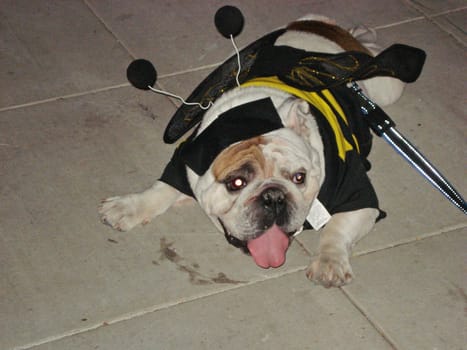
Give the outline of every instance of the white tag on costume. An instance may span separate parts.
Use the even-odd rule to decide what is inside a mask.
[[[321,202],[316,198],[313,202],[311,208],[307,217],[306,218],[307,220],[313,228],[314,230],[318,230],[320,229],[330,220],[331,216],[327,210]]]

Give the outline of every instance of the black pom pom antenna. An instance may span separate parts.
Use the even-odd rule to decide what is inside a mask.
[[[145,59],[137,59],[129,64],[126,72],[128,81],[136,88],[144,90],[151,90],[154,92],[179,99],[183,103],[189,105],[199,105],[200,108],[207,109],[212,105],[204,106],[198,103],[187,103],[184,99],[177,95],[159,90],[153,88],[157,79],[157,72],[153,64],[149,61]],[[237,52],[238,51],[232,38],[236,36],[242,31],[244,23],[244,18],[241,12],[238,8],[231,6],[223,6],[216,12],[214,20],[216,28],[222,36],[231,39]],[[238,70],[240,72],[240,66]]]
[[[130,63],[127,69],[127,78],[131,84],[135,87],[139,89],[145,90],[149,90],[149,87],[153,87],[157,79],[157,72],[152,63],[147,60],[143,59],[137,59]]]
[[[244,22],[244,18],[241,12],[238,8],[231,6],[223,6],[216,12],[214,21],[217,29],[225,38],[235,37],[240,34],[243,28]]]

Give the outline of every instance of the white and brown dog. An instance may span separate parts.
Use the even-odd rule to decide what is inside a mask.
[[[169,166],[166,174],[150,188],[142,192],[104,200],[99,210],[103,222],[118,230],[127,231],[139,224],[145,224],[188,196],[193,196],[217,228],[226,235],[229,242],[241,248],[252,256],[257,265],[264,268],[277,267],[284,263],[287,249],[293,236],[302,230],[305,223],[316,229],[323,227],[320,240],[319,255],[307,270],[308,278],[325,286],[341,286],[351,281],[353,273],[348,260],[352,246],[371,230],[381,213],[374,191],[366,174],[366,156],[369,150],[369,131],[357,132],[355,125],[360,123],[361,116],[353,117],[344,104],[332,91],[304,94],[271,78],[255,79],[224,93],[205,114],[198,128],[187,143],[182,173],[189,188],[185,190],[173,185],[169,178],[180,166]],[[295,22],[276,40],[275,45],[316,52],[335,53],[346,51],[361,51],[374,54],[373,47],[359,41],[359,31],[345,31],[323,16],[308,16]],[[388,77],[375,77],[359,83],[371,100],[381,105],[389,105],[400,97],[404,84],[399,80]],[[230,136],[230,129],[224,123],[245,129],[247,137]],[[252,133],[258,123],[258,131]],[[269,126],[263,128],[263,122]]]

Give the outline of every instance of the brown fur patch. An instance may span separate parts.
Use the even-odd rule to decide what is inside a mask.
[[[214,162],[213,165],[213,174],[216,180],[217,181],[221,181],[227,177],[229,173],[239,169],[244,164],[248,163],[254,166],[255,168],[263,170],[265,166],[265,159],[259,147],[260,144],[264,144],[264,141],[262,137],[256,137],[248,140],[243,141],[228,148],[221,152]]]
[[[346,51],[357,51],[366,53],[371,54],[364,46],[347,31],[335,25],[319,21],[309,20],[302,21],[291,22],[286,29],[291,30],[300,31],[312,33],[323,37],[334,42],[341,47]]]

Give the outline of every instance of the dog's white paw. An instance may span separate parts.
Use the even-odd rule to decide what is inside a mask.
[[[130,194],[122,197],[117,196],[109,198],[103,200],[99,208],[99,212],[102,222],[120,231],[127,231],[139,224],[146,224],[152,219],[146,212],[141,202],[142,199],[140,194]]]
[[[344,285],[350,283],[353,277],[353,273],[349,261],[347,254],[335,254],[321,253],[317,259],[311,263],[306,272],[307,277],[314,282],[322,285],[327,288],[334,287],[339,287]]]

